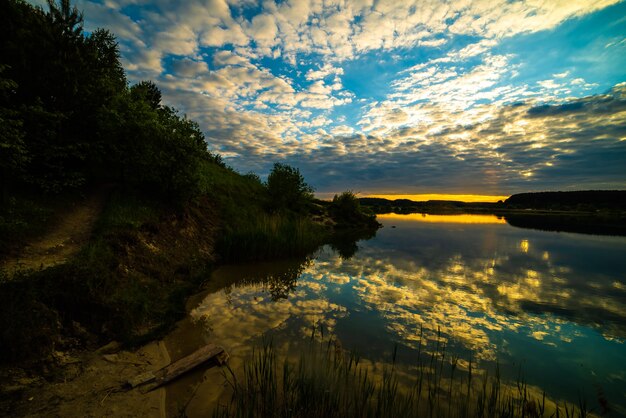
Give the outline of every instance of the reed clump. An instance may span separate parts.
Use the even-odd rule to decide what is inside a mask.
[[[219,253],[222,258],[231,261],[239,261],[255,259],[266,259],[295,256],[311,253],[327,240],[329,233],[327,229],[313,222],[310,218],[281,212],[270,214],[258,211],[227,225],[222,232],[218,242]]]
[[[434,349],[429,351],[420,343],[416,368],[410,377],[396,367],[396,348],[393,352],[391,361],[381,372],[374,372],[357,354],[344,352],[336,341],[331,339],[325,342],[312,342],[296,359],[280,361],[271,341],[265,341],[261,347],[254,349],[252,357],[244,364],[242,376],[228,369],[227,379],[232,389],[232,397],[228,403],[217,405],[212,417],[325,417],[530,417],[585,417],[591,414],[583,400],[577,405],[547,401],[545,393],[533,392],[521,376],[512,384],[502,382],[498,366],[493,374],[477,372],[471,360],[461,370],[458,357],[448,354],[444,343],[438,343]]]

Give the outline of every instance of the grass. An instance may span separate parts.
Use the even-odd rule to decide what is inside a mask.
[[[547,401],[545,393],[536,393],[526,384],[521,376],[512,384],[507,384],[501,380],[498,367],[493,374],[477,373],[470,359],[469,366],[461,369],[458,357],[446,353],[445,343],[438,343],[433,352],[427,352],[421,342],[416,367],[410,376],[398,370],[395,363],[396,348],[393,352],[391,363],[383,368],[382,373],[374,373],[355,353],[347,353],[333,340],[314,342],[312,338],[309,346],[299,354],[297,360],[280,361],[271,341],[265,341],[261,347],[254,350],[251,358],[244,363],[243,372],[239,377],[230,368],[227,377],[233,393],[229,403],[215,408],[213,418],[238,417],[325,417],[548,417],[585,417],[590,414],[584,401],[577,405]]]
[[[205,164],[201,170],[201,190],[209,196],[218,208],[222,228],[217,245],[217,250],[222,260],[231,262],[283,258],[309,254],[328,239],[328,231],[319,225],[312,222],[308,216],[285,210],[277,212],[272,211],[266,188],[255,175],[242,175],[214,164]]]
[[[135,193],[126,192],[115,190],[111,194],[104,208],[96,226],[96,234],[104,234],[116,229],[136,229],[148,222],[153,222],[158,220],[163,204],[155,200],[140,196]]]
[[[54,213],[55,205],[58,206],[58,202],[51,203],[40,197],[16,196],[8,199],[0,204],[0,255],[16,247],[21,246],[30,237],[39,235],[45,231]]]
[[[328,232],[321,226],[314,223],[308,218],[295,215],[278,213],[272,214],[258,212],[252,216],[249,216],[227,224],[218,242],[218,251],[225,260],[232,261],[238,261],[260,259],[282,258],[306,254],[312,252],[322,244],[328,237]]]

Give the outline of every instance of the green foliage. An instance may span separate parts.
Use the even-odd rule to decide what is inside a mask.
[[[4,78],[3,74],[7,67],[0,64],[0,127],[0,172],[0,194],[0,202],[4,203],[7,197],[8,177],[9,173],[15,175],[15,173],[23,174],[23,169],[28,161],[28,155],[24,141],[23,123],[18,112],[6,106],[10,103],[11,96],[17,87],[17,83],[12,80]]]
[[[161,92],[152,81],[143,81],[129,88],[120,59],[119,47],[114,35],[106,29],[97,29],[88,35],[83,34],[83,16],[68,0],[48,1],[48,12],[18,0],[9,0],[0,4],[0,120],[4,128],[0,138],[3,191],[27,186],[39,191],[57,193],[95,183],[113,182],[151,193],[155,196],[170,201],[184,201],[200,193],[201,162],[206,161],[224,165],[219,156],[209,153],[198,125],[171,108],[161,104]]]
[[[162,209],[160,204],[152,199],[140,195],[136,193],[130,193],[117,190],[113,192],[109,198],[96,226],[97,231],[105,233],[119,229],[127,229],[134,230],[149,222],[156,222]]]
[[[236,261],[286,257],[306,254],[316,249],[327,237],[327,231],[313,222],[307,217],[287,210],[271,213],[267,211],[269,197],[267,190],[257,175],[251,174],[243,176],[231,170],[215,164],[211,161],[202,161],[200,172],[200,189],[203,194],[207,194],[218,209],[222,227],[217,244],[217,251],[224,260]]]
[[[330,205],[329,210],[330,215],[337,223],[339,227],[360,226],[364,225],[365,226],[378,227],[379,225],[375,219],[375,215],[362,208],[358,199],[352,191],[345,191],[339,195],[335,195]]]
[[[256,183],[261,184],[262,184],[262,182],[260,178],[256,173],[252,172],[249,172],[243,176],[245,177]]]
[[[49,11],[48,17],[54,27],[58,28],[61,34],[71,37],[79,38],[82,34],[83,24],[83,16],[74,5],[72,8],[69,0],[61,0],[58,5],[55,0],[47,0]]]
[[[151,81],[142,81],[137,84],[132,86],[130,90],[131,96],[134,101],[143,101],[149,104],[151,108],[155,110],[159,108],[161,104],[162,95],[160,91],[156,85]]]
[[[300,212],[304,210],[311,201],[313,197],[313,189],[305,182],[304,178],[298,169],[285,164],[275,163],[267,179],[267,188],[271,203],[271,207],[275,210],[281,210],[288,209]]]
[[[338,195],[334,195],[332,202],[331,207],[336,217],[342,219],[350,219],[361,214],[361,209],[359,201],[355,194],[351,191],[346,191]]]
[[[281,213],[268,214],[259,211],[250,213],[246,218],[242,218],[231,224],[226,225],[218,243],[218,249],[221,256],[227,261],[237,261],[282,258],[300,255],[305,255],[312,252],[328,239],[328,232],[321,226],[312,222],[309,218]]]
[[[54,204],[48,199],[46,200],[11,196],[4,201],[0,208],[0,253],[5,253],[9,250],[24,243],[26,240],[43,232],[51,218]]]
[[[51,349],[58,341],[58,335],[61,325],[58,313],[51,309],[41,301],[41,284],[39,280],[34,280],[29,277],[27,281],[18,276],[13,278],[10,282],[2,283],[2,290],[0,294],[0,354],[3,361],[30,360],[35,359]]]

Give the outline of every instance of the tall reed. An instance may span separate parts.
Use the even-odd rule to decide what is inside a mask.
[[[501,381],[499,366],[493,374],[477,373],[472,360],[460,371],[458,356],[447,354],[445,343],[437,343],[434,350],[428,351],[420,338],[415,373],[408,376],[396,366],[396,347],[390,363],[383,367],[382,373],[375,373],[356,353],[344,351],[336,340],[317,342],[312,338],[311,343],[301,352],[296,360],[279,361],[277,353],[271,341],[265,341],[260,348],[255,348],[252,356],[244,365],[242,374],[231,373],[226,377],[233,390],[231,401],[216,406],[213,417],[373,417],[545,417],[586,417],[589,413],[586,404],[582,401],[577,405],[547,401],[545,393],[534,393],[521,376],[511,384]]]
[[[226,260],[235,261],[264,259],[302,255],[312,252],[324,242],[328,233],[324,228],[307,218],[291,214],[284,214],[280,213],[270,214],[258,212],[236,221],[223,230],[218,243],[219,254]]]

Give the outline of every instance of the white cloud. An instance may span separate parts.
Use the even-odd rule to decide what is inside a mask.
[[[323,79],[332,75],[339,76],[344,74],[343,68],[339,67],[335,67],[328,63],[327,63],[320,67],[317,71],[312,68],[307,71],[306,76],[306,80],[319,80]]]
[[[331,134],[337,136],[349,135],[353,133],[354,133],[354,129],[352,127],[345,125],[340,125],[331,129]]]
[[[243,31],[240,26],[236,25],[227,29],[217,26],[208,26],[203,32],[200,38],[202,45],[218,47],[230,44],[235,45],[247,45],[249,42],[249,38]]]
[[[555,80],[551,79],[546,79],[548,80],[538,81],[537,84],[538,84],[544,88],[547,89],[555,89],[560,87],[560,83],[559,85]]]
[[[269,14],[260,14],[253,18],[250,25],[246,30],[248,34],[256,43],[258,48],[266,48],[274,46],[276,43],[277,29],[274,16]]]
[[[186,78],[191,78],[208,73],[209,69],[207,64],[203,61],[197,61],[186,58],[178,60],[174,60],[172,63],[172,67],[174,75],[179,75]]]
[[[567,77],[570,73],[570,71],[563,71],[565,72],[553,74],[553,77],[558,78],[563,78]]]

